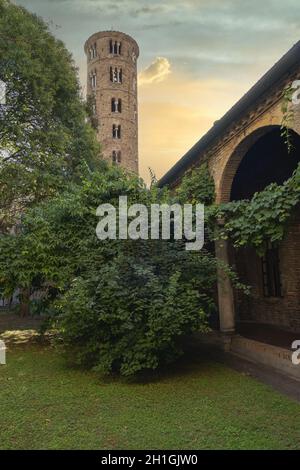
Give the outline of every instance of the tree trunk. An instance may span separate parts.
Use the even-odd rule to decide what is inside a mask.
[[[30,299],[30,289],[28,288],[23,288],[22,290],[21,288],[20,301],[20,313],[21,317],[25,317],[29,315],[30,313],[29,305]]]

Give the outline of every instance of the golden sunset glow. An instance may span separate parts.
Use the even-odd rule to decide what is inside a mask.
[[[139,104],[140,173],[144,180],[149,181],[149,166],[158,177],[162,176],[213,124],[234,102],[243,92],[243,86],[237,87],[233,82],[222,80],[189,80],[186,76],[170,73],[163,81],[146,84],[141,83],[139,87]]]

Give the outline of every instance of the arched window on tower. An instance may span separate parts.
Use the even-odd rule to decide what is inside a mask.
[[[92,60],[97,57],[97,46],[95,42],[89,49],[89,59]]]
[[[96,70],[95,70],[90,73],[91,88],[94,89],[96,88],[97,84],[97,74]]]
[[[110,54],[117,55],[121,55],[121,49],[122,45],[121,42],[117,41],[110,40],[109,45],[109,50]]]
[[[122,104],[121,99],[113,98],[112,97],[111,104],[111,111],[114,113],[121,113],[122,111]]]
[[[112,128],[112,137],[115,139],[120,139],[121,137],[121,125],[116,125],[114,124]]]
[[[114,67],[110,67],[110,78],[111,82],[116,83],[122,83],[122,68]]]
[[[115,149],[112,153],[112,160],[113,164],[120,164],[121,162],[121,151],[115,151]]]

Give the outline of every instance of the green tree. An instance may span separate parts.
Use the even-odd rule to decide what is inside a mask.
[[[96,167],[99,154],[99,149],[94,130],[86,121],[85,106],[81,99],[76,67],[70,54],[61,41],[56,40],[43,20],[6,0],[0,0],[0,79],[7,84],[6,105],[0,105],[0,147],[2,155],[0,162],[0,229],[4,230],[14,224],[20,213],[25,208],[54,195],[63,188],[67,181],[78,178],[83,160],[91,167]]]

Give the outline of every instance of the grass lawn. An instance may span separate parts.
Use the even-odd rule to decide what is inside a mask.
[[[116,379],[104,380],[92,373],[69,369],[60,355],[53,348],[29,347],[8,352],[7,366],[0,366],[0,449],[202,449],[300,449],[300,405],[277,393],[255,380],[216,363],[204,360],[184,361],[166,373],[155,376],[152,381],[141,383],[130,383]]]

